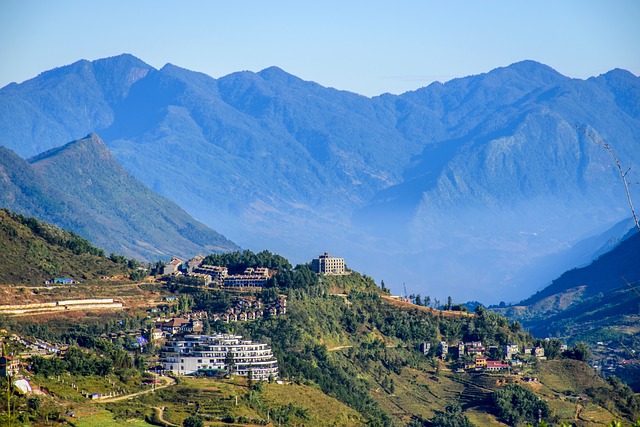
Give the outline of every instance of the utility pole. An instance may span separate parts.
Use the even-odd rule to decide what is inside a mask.
[[[7,374],[7,412],[9,427],[12,425],[11,416],[10,400],[11,396],[11,378],[9,374],[8,375],[9,370],[5,367]],[[7,368],[9,363],[8,356],[5,344],[6,343],[2,342],[2,346],[0,350],[0,356],[4,356],[7,361]]]
[[[7,376],[7,384],[8,382],[7,391],[7,413],[9,425],[9,427],[11,427],[12,424],[11,417],[10,399],[11,395],[11,380],[10,376]]]

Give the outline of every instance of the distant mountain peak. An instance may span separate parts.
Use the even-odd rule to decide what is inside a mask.
[[[166,63],[159,71],[166,73],[169,73],[177,71],[191,71],[184,68],[171,63]]]
[[[522,61],[516,62],[506,67],[500,67],[490,71],[483,75],[487,76],[496,75],[500,75],[506,78],[512,73],[514,73],[537,84],[549,84],[568,79],[567,77],[561,74],[551,67],[533,60],[524,60]]]
[[[609,71],[597,77],[599,78],[603,77],[608,80],[632,81],[638,81],[640,77],[635,75],[628,70],[617,68],[614,69]]]
[[[277,66],[273,65],[265,68],[258,73],[273,72],[280,73],[289,74],[281,68]]]
[[[28,215],[34,215],[64,226],[112,251],[146,260],[165,259],[173,255],[185,257],[200,253],[239,249],[233,242],[195,220],[176,204],[156,194],[125,170],[115,158],[100,137],[92,132],[85,137],[38,155],[26,162],[7,149],[0,148],[0,205]]]
[[[275,82],[284,84],[288,85],[297,84],[304,84],[308,85],[321,86],[314,82],[306,81],[296,76],[291,74],[276,66],[271,66],[260,71],[256,74],[265,81]]]
[[[30,164],[43,161],[46,159],[55,157],[62,154],[82,152],[84,156],[90,153],[103,159],[113,159],[110,152],[102,139],[96,133],[90,133],[84,138],[70,142],[60,147],[57,147],[37,155],[29,159]]]
[[[264,78],[281,77],[285,77],[289,78],[293,77],[298,78],[276,66],[270,66],[258,72],[257,74]]]
[[[127,53],[122,54],[98,59],[90,62],[94,65],[99,64],[119,64],[128,66],[133,67],[154,68],[142,60],[131,54]]]
[[[159,71],[160,75],[175,79],[187,85],[198,84],[208,84],[216,81],[215,79],[205,73],[194,71],[169,63],[166,63]]]
[[[518,61],[509,65],[507,68],[519,68],[528,70],[537,69],[543,69],[558,73],[553,68],[547,65],[534,60],[528,59]]]

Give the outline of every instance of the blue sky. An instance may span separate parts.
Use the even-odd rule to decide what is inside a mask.
[[[0,0],[0,88],[13,81],[22,82],[46,70],[84,59],[91,60],[129,52],[158,69],[168,62],[217,77],[241,70],[258,71],[274,64],[299,77],[328,86],[372,96],[386,92],[399,93],[439,81],[480,73],[526,59],[542,62],[571,77],[586,78],[619,67],[640,75],[640,0],[601,1],[583,0],[548,1],[485,0],[465,1],[324,1],[318,2],[290,1],[206,1],[122,0],[96,1],[60,0],[56,1]]]

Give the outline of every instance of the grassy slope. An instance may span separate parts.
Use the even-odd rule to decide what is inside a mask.
[[[94,279],[104,275],[113,275],[126,273],[110,260],[106,258],[88,254],[77,255],[67,248],[52,244],[36,234],[19,220],[17,216],[5,210],[0,210],[0,258],[3,264],[0,270],[0,284],[29,285],[39,285],[53,277],[69,277],[77,280]],[[48,226],[62,237],[68,239],[73,237],[70,233]]]
[[[581,400],[575,396],[584,396],[592,390],[600,388],[606,390],[610,388],[603,379],[599,377],[585,364],[571,360],[553,360],[541,366],[540,378],[542,385],[535,390],[537,394],[548,401],[551,408],[559,417],[577,422],[592,423],[599,425],[607,424],[618,415],[612,406],[598,404],[591,399]]]
[[[286,419],[281,408],[288,406],[298,410],[298,415],[289,416],[287,425],[324,426],[359,426],[364,424],[362,416],[338,401],[327,396],[314,387],[299,385],[266,384],[263,391],[249,399],[250,390],[245,378],[233,378],[229,380],[216,380],[204,378],[182,378],[178,385],[138,397],[132,400],[106,404],[106,407],[121,419],[136,413],[151,417],[153,407],[164,407],[164,420],[181,426],[184,419],[196,412],[206,421],[206,425],[230,425],[226,423],[220,423],[219,419],[226,416],[245,417],[252,421],[240,423],[244,425],[255,425],[255,420]],[[92,422],[97,417],[106,417],[104,412],[94,412],[104,404],[87,402],[84,411],[88,416],[81,418],[80,426]]]
[[[77,427],[119,427],[123,425],[123,420],[114,419],[113,413],[105,410],[97,410],[96,412],[83,415],[72,423]],[[138,419],[132,419],[124,421],[126,426],[135,427],[151,427],[154,425]]]

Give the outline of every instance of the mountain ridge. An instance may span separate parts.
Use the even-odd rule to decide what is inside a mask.
[[[174,255],[186,257],[199,253],[232,250],[239,248],[224,237],[191,218],[175,204],[155,194],[125,171],[111,155],[106,145],[95,133],[84,138],[50,150],[25,161],[12,158],[14,165],[0,165],[5,188],[2,206],[64,226],[113,252],[149,261],[168,259]],[[15,169],[20,169],[23,175],[18,175]]]
[[[0,144],[15,148],[20,155],[52,142],[79,129],[101,134],[113,155],[134,177],[248,248],[268,247],[291,256],[328,250],[346,256],[354,266],[378,277],[391,273],[394,288],[404,281],[413,292],[441,292],[437,284],[446,281],[461,299],[490,299],[487,288],[501,294],[500,299],[517,300],[536,291],[562,271],[554,270],[531,277],[522,271],[623,219],[626,210],[608,154],[575,130],[576,123],[608,141],[627,165],[639,163],[640,122],[637,113],[639,78],[617,70],[588,80],[571,79],[536,61],[524,61],[481,74],[433,84],[401,95],[384,94],[370,98],[304,81],[276,67],[214,78],[169,64],[158,70],[126,57],[101,62],[101,79],[90,77],[97,67],[84,65],[85,74],[62,77],[48,86],[61,102],[51,112],[44,107],[45,92],[18,86],[0,92]],[[65,97],[87,110],[85,116],[64,121]],[[63,81],[84,78],[88,81],[78,87],[87,93],[70,96]],[[32,107],[31,119],[13,118],[22,114],[13,104]],[[34,139],[34,129],[46,130],[47,138]],[[104,74],[110,61],[114,62],[111,80]],[[104,90],[120,95],[105,99]],[[572,267],[568,259],[560,268]]]

